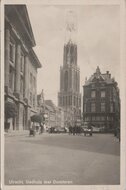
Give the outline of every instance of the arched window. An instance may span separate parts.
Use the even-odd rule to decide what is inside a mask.
[[[65,84],[64,88],[66,92],[68,88],[68,71],[65,71],[64,80],[64,86]]]

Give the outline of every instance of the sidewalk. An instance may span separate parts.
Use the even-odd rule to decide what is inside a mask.
[[[12,131],[4,132],[4,135],[8,137],[9,135],[9,137],[12,136],[20,136],[29,135],[29,130],[14,130],[16,131]]]
[[[29,136],[29,130],[16,130],[12,131],[4,132],[5,137],[19,136],[25,136],[25,135]],[[40,135],[38,131],[35,136],[37,135],[38,137]],[[46,135],[44,134],[49,134],[45,132],[42,134]]]

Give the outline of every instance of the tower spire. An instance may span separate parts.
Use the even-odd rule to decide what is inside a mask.
[[[75,12],[71,10],[69,10],[68,12],[67,10],[66,17],[66,34],[65,39],[66,37],[66,43],[70,41],[71,42],[75,43],[76,42],[77,32],[77,17]]]

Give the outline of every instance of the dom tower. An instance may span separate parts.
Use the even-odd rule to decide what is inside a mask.
[[[81,103],[80,84],[80,70],[77,64],[77,46],[75,38],[76,37],[77,29],[75,21],[76,21],[76,17],[72,11],[70,11],[67,16],[66,31],[66,41],[64,45],[63,65],[63,66],[60,67],[60,91],[58,94],[58,105],[64,109],[65,113],[65,126],[69,126],[69,124],[74,125],[80,120],[81,114]]]

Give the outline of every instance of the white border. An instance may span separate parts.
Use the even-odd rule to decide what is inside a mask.
[[[64,185],[56,186],[43,186],[45,185],[39,186],[10,186],[2,185],[2,189],[11,190],[26,189],[24,190],[39,189],[37,190],[42,189],[51,190],[55,189],[58,190],[71,189],[76,189],[80,190],[84,189],[91,190],[125,190],[126,188],[126,163],[125,165],[126,159],[126,119],[125,115],[126,111],[126,90],[125,86],[126,76],[125,72],[126,58],[126,5],[126,1],[124,0],[63,0],[12,0],[2,0],[1,5],[1,140],[2,144],[1,149],[2,155],[1,160],[2,164],[1,167],[2,171],[1,180],[2,184],[4,184],[4,119],[3,121],[4,115],[4,63],[4,15],[4,5],[7,4],[31,4],[52,5],[50,4],[57,5],[120,5],[120,55],[121,83],[120,91],[121,101],[121,126],[122,130],[121,135],[121,165],[121,184],[119,185],[100,185],[96,186],[84,185],[78,185],[66,186],[68,185],[62,186]]]

